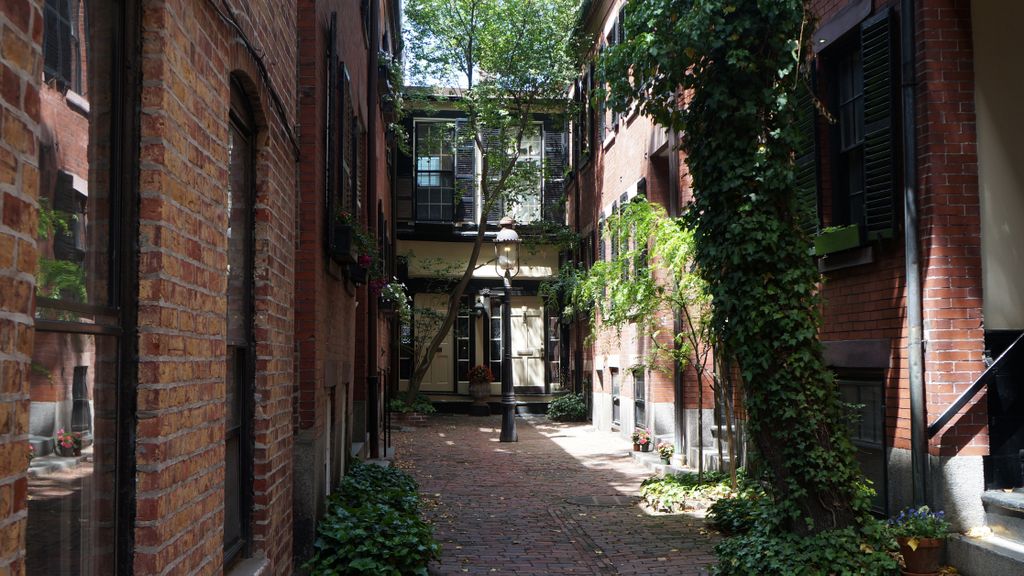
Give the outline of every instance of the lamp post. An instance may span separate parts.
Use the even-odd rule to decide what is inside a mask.
[[[511,278],[519,274],[519,248],[520,238],[514,229],[515,221],[506,215],[500,222],[501,229],[494,240],[495,252],[495,270],[504,280],[504,289],[502,299],[502,371],[501,379],[502,403],[502,424],[500,436],[500,442],[516,442],[518,438],[514,419],[516,403],[513,384],[513,374],[510,335],[511,327]]]

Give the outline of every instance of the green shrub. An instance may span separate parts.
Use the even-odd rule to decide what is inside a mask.
[[[584,395],[582,393],[574,394],[570,393],[556,398],[549,403],[547,411],[547,415],[551,420],[558,421],[563,421],[576,422],[589,420],[589,416]]]
[[[654,476],[643,481],[640,491],[641,499],[654,510],[665,512],[676,512],[701,506],[694,505],[723,498],[732,492],[728,474],[708,471],[704,473],[703,482],[699,482],[697,473],[686,472],[661,476]]]
[[[340,489],[330,496],[331,505],[338,505],[348,508],[353,508],[369,503],[377,503],[387,505],[407,514],[417,514],[419,510],[418,486],[414,479],[408,474],[397,468],[357,463],[342,480]]]
[[[432,414],[437,411],[426,394],[420,393],[412,404],[407,404],[402,398],[394,398],[388,403],[389,411],[399,413],[411,413],[415,412],[423,414]]]
[[[433,538],[432,527],[419,518],[419,500],[416,481],[406,473],[396,468],[387,468],[370,464],[356,463],[342,482],[340,489],[329,498],[327,513],[318,525],[314,556],[303,566],[313,575],[426,575],[428,562],[440,556],[440,547]]]
[[[313,575],[386,575],[390,576],[427,575],[427,563],[439,556],[440,547],[433,539],[431,527],[416,516],[407,514],[384,504],[370,503],[354,508],[337,506],[319,523],[314,556],[305,566]]]
[[[786,516],[757,483],[748,480],[742,483],[740,492],[733,497],[720,499],[709,507],[707,518],[715,528],[729,535],[714,548],[719,561],[713,570],[713,576],[760,576],[766,574],[783,574],[795,576],[886,576],[896,574],[899,565],[894,555],[896,549],[894,539],[884,523],[867,519],[862,527],[827,531],[812,535],[799,535],[782,529],[781,520]]]
[[[719,561],[713,568],[713,576],[761,576],[767,574],[794,576],[887,576],[896,574],[899,566],[893,554],[895,542],[886,534],[881,522],[861,530],[854,528],[826,531],[812,535],[798,535],[791,532],[775,531],[769,532],[759,529],[724,539],[714,548]]]

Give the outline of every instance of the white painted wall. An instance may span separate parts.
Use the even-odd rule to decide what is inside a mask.
[[[1024,20],[1024,2],[971,2],[975,56],[976,102],[982,234],[983,308],[986,329],[1024,329],[1024,139],[1024,63],[1019,57],[1019,23]]]

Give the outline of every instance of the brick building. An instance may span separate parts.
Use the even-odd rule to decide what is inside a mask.
[[[323,514],[327,494],[337,485],[352,457],[377,458],[386,453],[383,412],[385,392],[393,377],[390,358],[391,320],[379,312],[376,288],[395,274],[392,253],[391,174],[393,145],[387,135],[389,121],[380,104],[394,88],[388,75],[389,61],[400,57],[400,9],[398,1],[365,2],[363,8],[351,1],[302,0],[298,1],[300,152],[299,175],[299,235],[296,259],[295,337],[298,393],[296,411],[295,466],[309,473],[295,477],[295,545],[298,558],[310,554],[315,537],[315,520]]]
[[[376,377],[386,376],[388,328],[374,310],[375,297],[351,278],[358,270],[334,268],[326,230],[330,208],[346,197],[359,211],[353,220],[380,237],[378,253],[388,254],[390,215],[386,138],[377,105],[378,47],[396,52],[397,5],[383,2],[246,3],[187,0],[147,3],[106,0],[12,0],[0,6],[0,381],[0,543],[0,572],[19,574],[291,573],[296,557],[293,541],[307,543],[324,494],[336,482],[354,445],[370,456],[380,452],[380,397]],[[324,340],[305,364],[302,337]],[[316,52],[335,33],[334,52]]]
[[[1022,158],[1013,137],[1021,126],[1019,66],[1005,57],[1014,50],[1007,28],[1024,16],[1020,7],[954,0],[899,2],[855,0],[811,2],[819,22],[813,38],[812,65],[816,95],[836,120],[810,114],[816,150],[801,150],[802,197],[819,217],[807,225],[816,234],[815,253],[824,277],[823,342],[844,399],[861,406],[861,417],[852,431],[863,469],[878,492],[877,509],[892,513],[918,499],[944,509],[959,530],[989,524],[995,537],[981,540],[953,539],[950,561],[968,575],[1020,573],[1023,533],[1011,517],[1021,508],[1019,498],[1002,490],[1023,487],[1021,456],[1024,443],[1020,346],[1011,346],[1024,329],[1022,237],[1015,229],[1024,214],[1018,170]],[[941,423],[938,418],[961,397],[967,402]],[[1009,348],[1007,356],[989,371],[985,368]],[[920,391],[920,410],[916,410],[915,387]],[[913,103],[913,118],[901,113]]]
[[[430,365],[419,390],[446,409],[464,409],[469,400],[468,369],[481,364],[488,366],[495,377],[487,400],[496,410],[502,375],[502,314],[511,314],[509,340],[512,351],[514,389],[519,401],[541,412],[553,394],[563,392],[563,328],[558,312],[545,305],[538,291],[541,282],[557,276],[560,256],[558,246],[537,240],[545,222],[560,224],[563,220],[562,202],[566,131],[558,114],[540,115],[522,138],[518,161],[533,163],[544,172],[535,189],[507,205],[495,205],[486,215],[485,239],[472,278],[465,291],[459,317]],[[402,331],[398,359],[400,388],[405,388],[414,369],[414,360],[437,329],[448,305],[450,288],[466,269],[485,204],[479,182],[482,177],[482,153],[466,135],[466,120],[455,95],[442,95],[422,108],[410,110],[405,126],[412,139],[410,154],[399,154],[396,165],[396,253],[401,262],[399,278],[408,286],[413,306],[413,322]],[[521,250],[519,272],[512,281],[511,310],[503,310],[503,279],[495,267],[493,242],[503,215],[515,218],[517,231],[529,247]],[[483,154],[493,154],[489,144]]]
[[[617,114],[593,97],[602,84],[601,73],[595,62],[605,48],[625,39],[623,21],[628,4],[618,0],[588,2],[580,16],[580,33],[590,40],[586,52],[581,57],[580,76],[569,93],[576,110],[571,124],[570,167],[567,188],[568,225],[583,237],[575,261],[588,268],[596,261],[614,259],[620,246],[603,228],[605,220],[638,197],[660,205],[671,215],[678,216],[690,195],[683,155],[677,150],[671,134],[634,110],[626,114]],[[595,426],[603,430],[613,429],[628,437],[636,427],[647,427],[660,440],[673,441],[684,461],[695,465],[698,454],[698,440],[702,435],[707,458],[718,458],[714,436],[715,398],[708,379],[699,390],[697,372],[692,366],[682,367],[656,354],[655,337],[661,345],[669,345],[679,321],[670,310],[661,310],[657,322],[660,334],[640,333],[636,325],[627,326],[621,333],[597,323],[597,336],[588,344],[589,328],[584,321],[573,322],[570,338],[569,366],[573,379],[583,389],[592,389],[592,418]]]

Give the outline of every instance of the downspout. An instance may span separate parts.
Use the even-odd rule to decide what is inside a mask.
[[[904,194],[904,229],[907,300],[909,385],[910,386],[912,486],[913,501],[915,506],[924,505],[927,499],[928,445],[924,406],[923,333],[920,258],[917,204],[917,169],[915,105],[916,58],[915,33],[915,13],[913,0],[901,0],[901,25],[900,29],[901,71],[903,176]]]
[[[379,234],[377,212],[378,197],[377,184],[377,172],[380,159],[377,152],[378,76],[380,41],[380,0],[371,0],[369,4],[370,36],[368,44],[367,99],[367,191],[366,222],[372,238],[377,239]],[[380,406],[378,356],[379,352],[378,333],[378,301],[367,286],[366,290],[367,310],[367,344],[366,348],[367,382],[367,421],[369,432],[370,458],[380,458],[379,418]]]
[[[685,458],[688,454],[686,443],[684,421],[685,412],[684,405],[683,372],[680,364],[677,360],[673,365],[674,443],[677,449]],[[679,217],[680,211],[680,191],[679,180],[680,174],[678,142],[678,138],[675,130],[669,130],[668,155],[669,174],[668,207],[669,217]],[[684,325],[679,311],[673,311],[673,336],[680,334]]]

